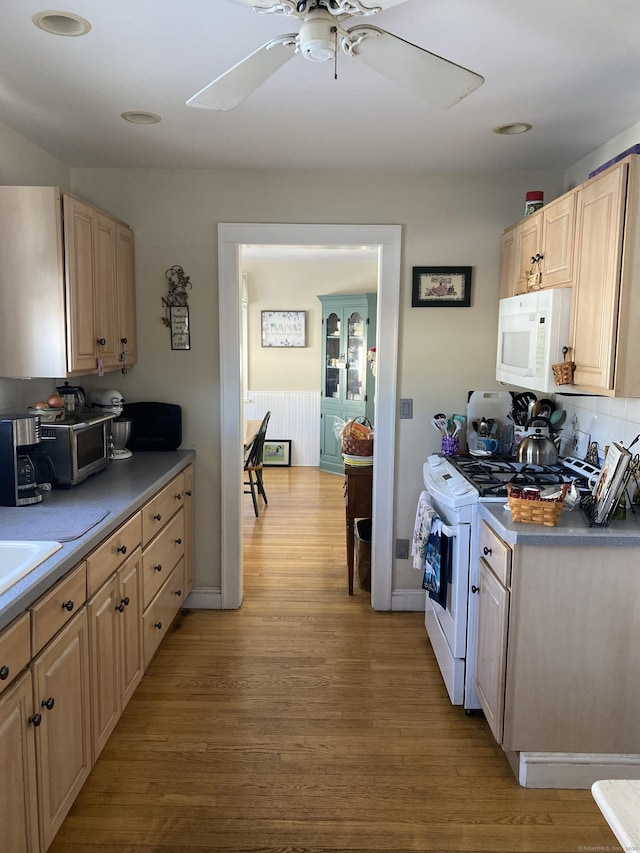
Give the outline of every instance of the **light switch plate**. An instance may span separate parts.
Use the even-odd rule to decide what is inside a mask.
[[[395,546],[395,555],[396,559],[409,559],[409,539],[396,539]]]
[[[413,398],[401,398],[399,402],[400,406],[399,413],[399,419],[413,419]]]

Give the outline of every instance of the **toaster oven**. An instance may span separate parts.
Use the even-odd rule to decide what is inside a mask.
[[[109,461],[110,423],[116,415],[112,414],[70,413],[64,420],[40,424],[42,446],[48,455],[54,470],[53,486],[59,488],[68,488],[81,482],[91,475],[103,469]]]

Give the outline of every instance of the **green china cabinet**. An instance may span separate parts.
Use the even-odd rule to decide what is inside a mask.
[[[349,420],[359,417],[365,417],[374,425],[374,410],[375,378],[367,359],[368,350],[376,345],[376,318],[377,296],[374,292],[357,294],[335,294],[318,296],[322,306],[322,361],[320,469],[336,473],[344,473],[344,467],[340,442],[334,431],[335,419]]]

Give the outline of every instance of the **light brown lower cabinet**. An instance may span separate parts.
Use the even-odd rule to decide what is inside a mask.
[[[0,767],[3,773],[0,794],[0,849],[18,853],[45,853],[185,599],[185,577],[193,584],[193,468],[190,464],[106,539],[26,611],[0,633]]]

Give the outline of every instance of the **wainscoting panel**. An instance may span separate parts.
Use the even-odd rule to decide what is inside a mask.
[[[267,440],[291,439],[292,466],[317,466],[319,462],[320,434],[320,392],[270,392],[248,391],[249,401],[244,403],[244,419],[261,419],[267,411],[272,411],[267,432]]]

